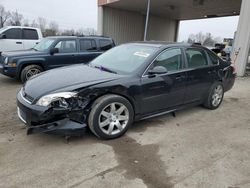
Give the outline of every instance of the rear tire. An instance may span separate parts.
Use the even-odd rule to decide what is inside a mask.
[[[40,66],[38,65],[30,65],[26,66],[26,67],[22,69],[20,77],[22,83],[24,83],[31,77],[42,72],[43,70],[44,69]]]
[[[214,83],[216,84],[213,84],[209,91],[209,94],[207,98],[204,103],[204,106],[209,109],[214,110],[218,108],[221,104],[223,100],[224,94],[224,89],[222,83],[218,82]]]
[[[88,124],[91,131],[98,137],[102,139],[112,139],[117,138],[123,135],[128,129],[133,122],[134,115],[134,111],[132,106],[128,100],[118,95],[108,94],[110,95],[105,95],[99,98],[93,103],[91,112],[90,113],[88,119]]]

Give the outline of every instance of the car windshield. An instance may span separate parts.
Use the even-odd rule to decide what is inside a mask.
[[[48,39],[43,39],[36,45],[31,49],[33,49],[37,51],[45,51],[49,50],[50,46],[52,45],[55,40],[56,39],[50,39],[46,38]]]
[[[102,69],[102,70],[117,73],[126,74],[130,74],[134,72],[141,66],[142,66],[149,57],[152,56],[157,49],[156,47],[148,46],[137,44],[126,44],[114,48],[106,52],[92,61],[90,64],[90,66]]]

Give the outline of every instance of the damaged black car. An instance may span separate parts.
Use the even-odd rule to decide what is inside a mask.
[[[27,134],[40,133],[48,133],[61,134],[65,136],[80,135],[89,129],[98,137],[104,139],[111,139],[119,137],[125,133],[133,122],[180,110],[184,108],[196,105],[202,105],[209,109],[213,110],[219,107],[223,100],[224,93],[233,87],[235,79],[235,72],[234,68],[230,63],[221,59],[215,54],[202,46],[196,45],[172,43],[142,42],[136,42],[118,46],[108,51],[95,59],[87,65],[75,65],[44,72],[31,78],[23,87],[19,92],[17,96],[18,116],[27,126]]]

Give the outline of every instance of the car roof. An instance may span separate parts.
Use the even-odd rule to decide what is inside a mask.
[[[86,38],[89,38],[94,39],[92,38],[99,39],[109,39],[109,40],[112,38],[104,36],[93,35],[89,35],[87,36],[50,36],[45,38],[60,39],[76,39],[81,38],[79,39],[84,38],[82,39]]]
[[[201,45],[186,43],[175,42],[159,41],[135,41],[137,42],[132,42],[129,44],[138,44],[142,45],[155,47],[157,48],[174,47],[197,47],[206,49],[205,48],[205,47]]]
[[[18,28],[25,29],[40,29],[35,27],[21,26],[6,26],[2,28],[7,29]]]

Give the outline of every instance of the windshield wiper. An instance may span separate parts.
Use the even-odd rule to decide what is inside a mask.
[[[108,68],[101,66],[94,66],[94,68],[97,68],[103,71],[109,72],[112,73],[116,74],[118,73]]]

